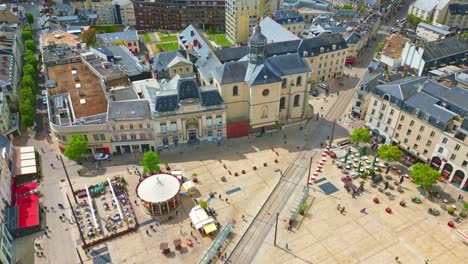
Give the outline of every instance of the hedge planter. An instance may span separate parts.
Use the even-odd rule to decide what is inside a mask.
[[[421,203],[421,199],[418,197],[412,197],[412,202],[417,203],[415,204],[420,204]]]
[[[450,227],[453,228],[455,226],[453,222],[451,221],[450,221],[446,224]]]
[[[194,177],[196,178],[194,178],[191,180],[195,183],[198,183],[198,178]]]
[[[379,202],[379,200],[376,196],[373,200],[374,203],[378,204]]]
[[[237,176],[235,177],[239,176],[238,172],[235,172],[234,176]]]
[[[253,170],[257,170],[257,167],[255,166],[253,166]]]
[[[233,175],[232,174],[230,170],[228,171],[229,175]]]
[[[400,204],[401,205],[399,206],[406,207],[406,202],[404,201],[400,201],[399,205]]]
[[[278,163],[278,160],[276,159],[273,161],[276,163]]]
[[[267,163],[264,163],[263,166],[266,167],[267,167]]]
[[[392,209],[389,207],[388,207],[384,210],[388,213],[391,214],[392,213]]]
[[[243,173],[241,174],[246,174],[245,170],[240,171]]]

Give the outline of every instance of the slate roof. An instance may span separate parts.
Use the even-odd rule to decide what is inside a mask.
[[[453,3],[455,4],[450,4],[448,8],[451,15],[468,15],[468,3],[465,4],[461,3]]]
[[[406,100],[404,104],[405,104],[404,109],[407,110],[413,111],[413,108],[419,110],[418,118],[424,120],[425,115],[429,116],[429,120],[425,121],[440,128],[444,128],[448,121],[454,118],[456,114],[436,104],[440,101],[440,100],[425,93],[418,93]],[[409,109],[407,106],[413,107]]]
[[[300,44],[302,40],[298,39],[299,40],[292,40],[283,42],[269,43],[267,44],[266,48],[266,52],[267,56],[280,55],[291,53],[296,53]]]
[[[332,34],[323,35],[316,37],[302,40],[302,41],[299,47],[299,54],[303,57],[303,51],[307,51],[309,54],[309,56],[316,56],[321,54],[321,47],[324,47],[324,52],[328,52],[332,51],[333,45],[336,45],[336,50],[340,50],[345,49],[348,47],[343,37],[337,33]]]
[[[223,100],[215,86],[209,87],[199,87],[196,76],[193,74],[184,74],[182,75],[178,75],[172,79],[169,83],[163,84],[165,90],[156,95],[155,106],[155,112],[165,112],[178,110],[180,101],[193,99],[200,102],[202,106],[209,107],[223,105]]]
[[[468,131],[468,118],[465,118],[462,123],[460,128],[466,131],[467,133]]]
[[[138,41],[139,39],[138,35],[136,31],[126,31],[122,32],[108,33],[102,34],[98,34],[96,35],[98,44],[111,44],[115,43],[116,40],[123,40],[127,42]]]
[[[0,152],[4,150],[2,149],[5,149],[6,153],[9,154],[11,149],[11,142],[5,135],[1,134],[0,135]]]
[[[148,100],[127,100],[125,101],[109,101],[108,112],[108,119],[143,118],[151,118],[151,113],[149,107]]]
[[[422,47],[424,48],[423,58],[426,62],[439,59],[440,58],[449,56],[461,53],[467,53],[468,49],[468,41],[461,37],[449,37],[451,38],[446,38],[440,41],[437,41],[425,43]]]
[[[436,82],[429,80],[425,85],[423,89],[424,92],[459,107],[468,111],[468,90],[462,88],[457,86],[450,88],[444,86]]]
[[[362,36],[358,33],[353,31],[353,32],[350,33],[343,36],[347,44],[356,44],[360,42],[362,38]]]
[[[402,101],[404,101],[418,92],[418,87],[428,78],[424,77],[414,76],[403,79],[376,86],[383,94],[388,94],[393,97]]]
[[[167,69],[170,64],[176,57],[183,61],[187,63],[192,64],[189,60],[186,59],[186,53],[188,53],[184,50],[178,50],[176,51],[171,51],[159,53],[153,57],[152,62],[152,69],[153,71],[157,71]]]
[[[275,21],[279,24],[284,24],[299,23],[304,22],[304,20],[300,13],[292,9],[279,9],[281,10],[277,10],[273,13],[274,21]]]
[[[249,52],[249,47],[247,46],[241,46],[239,47],[228,47],[220,49],[214,50],[214,53],[219,60],[223,63],[232,61],[236,61],[247,55]]]
[[[357,11],[350,9],[340,9],[335,12],[335,16],[349,17],[351,18],[357,16]]]
[[[309,65],[306,60],[300,57],[296,52],[295,54],[282,55],[271,57],[266,59],[266,65],[274,72],[279,76],[283,76],[302,73],[311,72],[311,69]]]
[[[104,51],[109,56],[113,56],[114,60],[114,63],[121,65],[125,70],[127,76],[135,76],[150,71],[147,66],[140,63],[137,58],[130,54],[119,45],[112,45],[110,46],[103,46],[95,48],[99,51]]]
[[[224,63],[221,67],[217,69],[217,80],[220,84],[224,84],[239,83],[244,81],[245,76],[247,69],[248,63],[249,62],[245,61],[236,62],[230,62]]]
[[[289,31],[269,17],[265,17],[260,23],[261,30],[263,34],[269,42],[281,42],[301,39]],[[252,36],[255,37],[255,34]]]
[[[282,80],[279,75],[276,74],[271,68],[266,65],[268,64],[262,64],[258,65],[248,64],[246,75],[244,80],[251,86],[261,85],[273,83],[282,82]]]

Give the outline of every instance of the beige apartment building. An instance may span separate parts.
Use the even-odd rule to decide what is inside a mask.
[[[442,21],[436,21],[439,23],[443,22],[442,23],[450,27],[455,27],[464,28],[468,27],[468,14],[467,12],[468,8],[468,4],[467,2],[457,1],[458,3],[449,4],[447,13],[446,14],[445,19]]]
[[[98,24],[119,24],[135,26],[136,24],[133,1],[129,0],[86,0],[84,1],[74,3],[76,8],[92,10],[95,11],[98,17]]]
[[[248,40],[252,33],[253,29],[261,18],[270,12],[270,0],[226,0],[225,19],[226,27],[225,25],[226,36],[235,44],[247,44]]]
[[[330,34],[304,40],[299,47],[299,53],[308,61],[310,66],[313,71],[311,72],[310,79],[312,84],[327,81],[331,79],[338,78],[343,75],[343,67],[346,59],[348,47],[343,37],[340,34],[336,33],[334,34]]]
[[[371,91],[371,99],[365,119],[365,125],[371,129],[374,135],[379,137],[386,144],[397,144],[412,159],[429,163],[433,167],[441,172],[444,178],[452,185],[463,190],[468,190],[466,168],[468,161],[468,148],[465,141],[468,130],[468,120],[463,118],[468,117],[468,91],[461,87],[466,84],[468,79],[466,74],[462,73],[448,78],[453,81],[451,87],[445,86],[447,83],[438,82],[424,77],[412,77],[378,86]],[[387,108],[393,115],[384,112]]]

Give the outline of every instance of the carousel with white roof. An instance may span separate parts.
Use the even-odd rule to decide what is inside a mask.
[[[144,207],[150,215],[157,216],[164,215],[175,211],[179,204],[179,198],[181,182],[176,176],[164,173],[159,173],[146,177],[140,181],[136,188],[137,195],[142,201]]]

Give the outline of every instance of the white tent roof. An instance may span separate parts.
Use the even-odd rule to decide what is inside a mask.
[[[20,153],[25,153],[34,152],[35,150],[34,151],[34,146],[31,146],[27,147],[20,147]]]
[[[202,228],[202,227],[206,225],[214,222],[213,218],[209,216],[201,206],[196,206],[192,208],[189,214],[190,217],[196,229]]]
[[[175,177],[171,175],[165,174],[158,174],[149,177],[143,180],[138,187],[137,192],[138,196],[144,201],[154,203],[158,203],[167,201],[177,195],[180,189],[180,184],[179,180]]]

